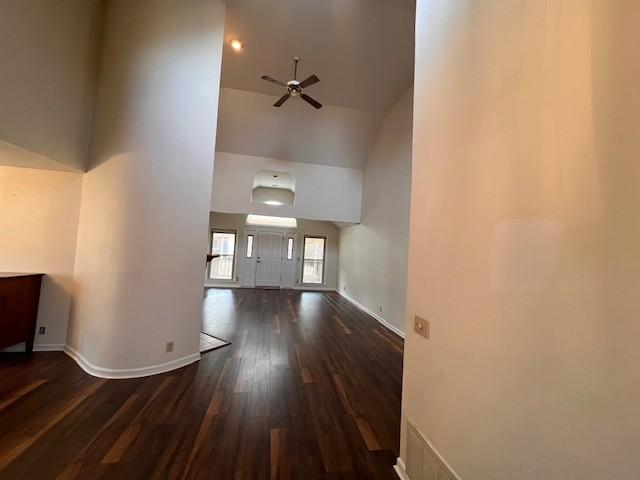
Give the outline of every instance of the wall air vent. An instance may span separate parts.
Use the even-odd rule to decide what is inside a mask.
[[[433,447],[430,442],[425,439],[410,422],[407,422],[407,441],[406,464],[404,475],[409,480],[460,480],[460,479]]]

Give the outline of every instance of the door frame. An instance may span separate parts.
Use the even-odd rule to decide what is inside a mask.
[[[293,274],[293,278],[286,282],[282,277],[279,288],[293,288],[296,283],[297,263],[298,240],[297,229],[289,228],[254,226],[249,226],[243,230],[241,242],[242,246],[242,257],[238,256],[240,281],[242,287],[251,288],[256,288],[257,264],[257,253],[259,246],[259,233],[283,233],[283,239],[281,255],[282,267],[282,271],[285,271],[286,256],[287,238],[294,238],[294,251],[293,258],[289,261],[294,262],[292,270]],[[251,258],[246,258],[246,242],[249,235],[254,235],[253,253]]]

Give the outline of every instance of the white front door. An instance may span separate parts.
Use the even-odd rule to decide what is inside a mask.
[[[283,248],[284,233],[259,232],[258,237],[258,245],[256,263],[256,286],[270,286],[277,287],[281,286]]]

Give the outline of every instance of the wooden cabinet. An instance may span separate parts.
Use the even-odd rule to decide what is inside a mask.
[[[0,273],[0,350],[25,341],[27,352],[31,352],[33,348],[40,293],[42,274],[32,274]]]

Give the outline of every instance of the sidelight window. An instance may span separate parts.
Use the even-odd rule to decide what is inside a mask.
[[[287,250],[287,260],[291,260],[293,259],[294,243],[294,239],[290,237],[289,239],[288,237]]]
[[[247,239],[247,243],[246,258],[252,258],[253,256],[253,246],[254,236],[252,235],[248,235]]]

